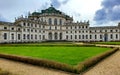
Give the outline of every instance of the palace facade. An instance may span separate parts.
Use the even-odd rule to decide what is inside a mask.
[[[73,22],[73,17],[71,17],[54,8],[53,6],[52,6],[47,9],[43,10],[40,12],[34,12],[30,14],[28,15],[30,16],[24,17],[22,16],[16,19],[14,23],[4,22],[0,22],[0,43],[13,43],[35,42],[52,41],[82,41],[86,42],[95,41],[120,41],[120,23],[116,26],[112,26],[94,27],[90,27],[89,21],[81,22]]]

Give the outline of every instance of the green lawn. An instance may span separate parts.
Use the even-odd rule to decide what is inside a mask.
[[[103,44],[114,45],[120,45],[120,42],[95,42],[95,44]]]
[[[0,53],[14,54],[16,55],[29,56],[31,57],[44,59],[53,60],[59,62],[65,63],[71,65],[76,65],[81,62],[91,57],[104,52],[108,50],[110,50],[110,48],[106,48],[94,47],[0,47]]]

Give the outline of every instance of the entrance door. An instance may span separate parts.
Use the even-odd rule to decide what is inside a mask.
[[[108,41],[108,34],[104,34],[104,40],[105,42]]]

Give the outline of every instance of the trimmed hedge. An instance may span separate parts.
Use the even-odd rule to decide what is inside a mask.
[[[66,64],[53,61],[41,59],[37,59],[33,58],[20,56],[12,55],[4,54],[0,54],[0,57],[3,58],[10,59],[11,60],[18,61],[30,64],[41,66],[51,68],[65,71],[71,72],[75,71],[74,70],[73,66],[68,65]]]
[[[111,50],[106,52],[91,58],[86,60],[87,61],[84,61],[76,66],[77,68],[77,73],[78,73],[82,72],[96,64],[105,58],[109,56],[119,50],[119,48],[114,48]]]
[[[57,69],[60,70],[74,73],[78,73],[78,74],[84,71],[90,67],[94,65],[103,59],[114,53],[120,49],[118,48],[113,48],[113,49],[104,53],[89,59],[81,63],[76,66],[71,66],[66,64],[53,61],[46,60],[42,59],[38,59],[26,57],[13,55],[4,54],[0,54],[0,58],[4,58],[8,59],[22,62],[35,65],[41,66],[49,68]]]
[[[78,44],[0,44],[1,47],[95,47],[95,45],[85,44],[82,45]]]

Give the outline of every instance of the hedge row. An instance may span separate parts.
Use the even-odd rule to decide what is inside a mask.
[[[4,58],[16,61],[20,61],[21,62],[30,64],[44,67],[56,69],[70,72],[73,72],[74,70],[73,66],[68,65],[66,64],[53,61],[41,59],[37,59],[33,58],[20,56],[12,55],[4,54],[0,54],[0,58]]]
[[[120,49],[118,48],[113,48],[113,49],[104,53],[94,57],[85,61],[81,63],[76,66],[72,66],[65,64],[53,61],[46,60],[40,59],[36,59],[27,57],[15,56],[15,55],[1,54],[0,55],[1,58],[5,58],[8,59],[22,62],[35,65],[42,66],[44,67],[56,69],[69,72],[76,73],[80,73],[92,66],[94,65],[106,57],[114,53]]]
[[[31,44],[0,44],[1,47],[95,47],[95,45],[86,44],[88,45],[85,44],[83,45],[75,44],[33,44],[35,45]]]
[[[77,74],[78,73],[82,72],[89,68],[93,66],[105,58],[109,56],[119,50],[119,48],[114,48],[111,50],[106,52],[91,58],[86,60],[87,61],[84,61],[76,66],[77,70]]]

